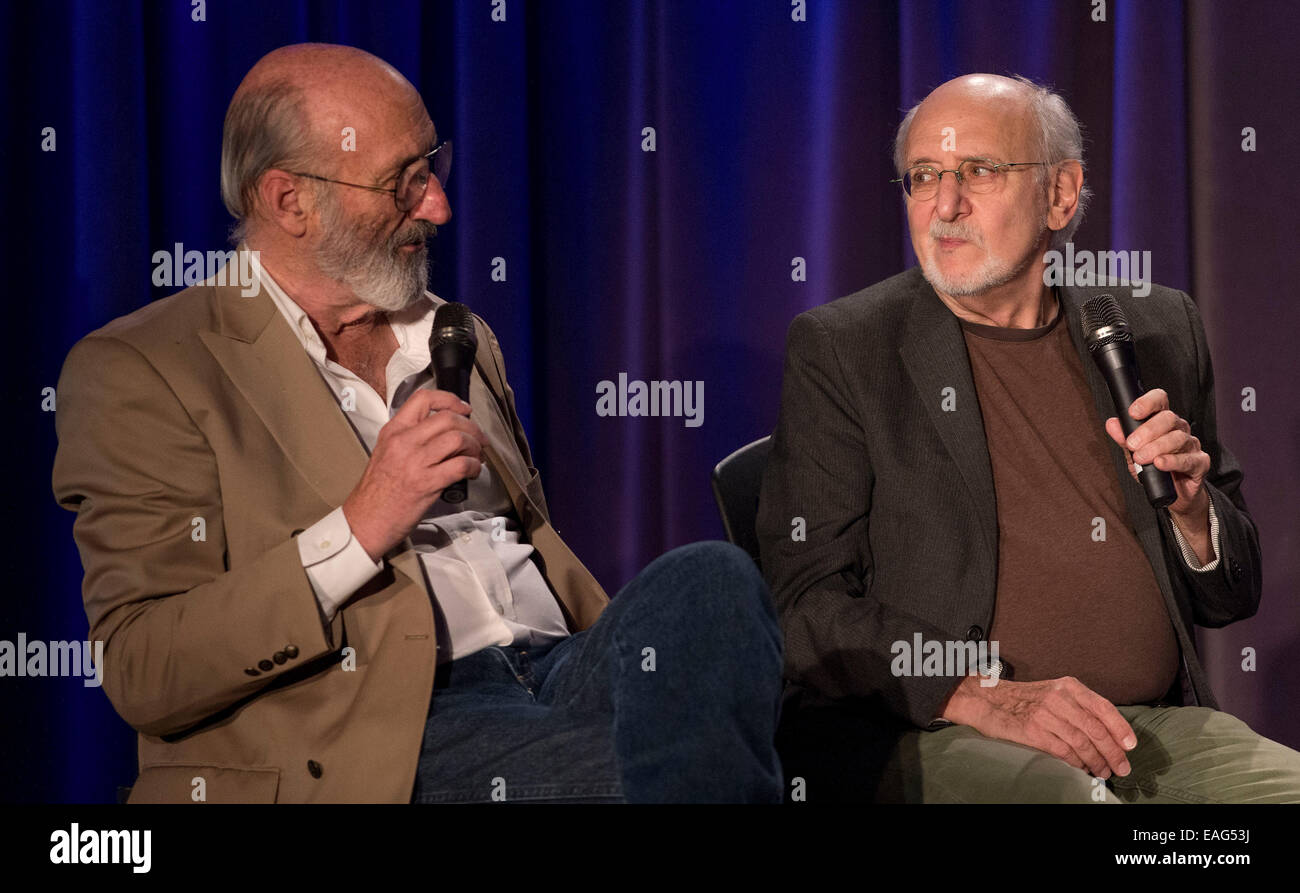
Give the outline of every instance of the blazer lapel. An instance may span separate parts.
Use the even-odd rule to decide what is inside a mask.
[[[485,456],[491,469],[505,484],[521,520],[527,524],[525,509],[530,511],[538,508],[530,499],[525,505],[515,495],[522,494],[527,498],[525,482],[528,478],[526,466],[516,444],[506,441],[498,443],[489,435],[489,449],[485,450]],[[491,353],[480,333],[480,341],[475,360],[475,366],[486,389],[493,399],[499,419],[508,438],[512,428],[508,407],[497,375],[493,358],[484,354]],[[545,520],[547,514],[543,510],[539,516]]]
[[[550,522],[547,510],[538,490],[538,498],[534,499],[525,483],[527,467],[522,455],[523,444],[505,444],[500,447],[490,442],[483,450],[484,459],[503,483],[532,544],[541,560],[544,575],[562,608],[571,629],[575,631],[588,628],[596,621],[609,599],[601,585],[561,538]],[[494,399],[507,428],[511,430],[509,405],[505,395],[504,376],[489,342],[485,328],[480,326],[476,365],[480,375]]]
[[[908,316],[899,352],[935,428],[959,470],[975,505],[980,529],[992,554],[996,555],[997,545],[996,496],[978,396],[974,385],[964,340],[958,319],[942,302],[927,283],[921,280]],[[955,409],[946,412],[943,407],[946,387],[954,389]]]
[[[496,447],[489,443],[483,448],[483,457],[491,470],[503,483],[516,510],[519,520],[530,534],[538,527],[549,522],[546,517],[533,502],[517,477],[506,463]]]
[[[329,506],[342,505],[367,464],[367,453],[311,360],[269,296],[262,292],[244,297],[236,287],[217,287],[211,291],[218,310],[219,323],[214,330],[199,332],[199,336],[293,464]]]

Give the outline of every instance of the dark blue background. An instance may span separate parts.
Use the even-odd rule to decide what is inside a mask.
[[[1098,196],[1076,240],[1082,247],[1152,251],[1156,281],[1192,291],[1205,316],[1218,374],[1221,433],[1247,470],[1246,494],[1262,532],[1266,585],[1260,617],[1202,638],[1222,704],[1263,732],[1300,747],[1300,601],[1300,523],[1300,400],[1296,393],[1297,176],[1296,20],[1289,3],[1108,2],[1106,22],[1092,21],[1092,2],[890,2],[807,0],[807,22],[792,21],[790,0],[625,2],[507,1],[505,23],[491,21],[492,2],[207,2],[205,22],[192,21],[189,1],[4,4],[3,168],[7,418],[6,589],[0,610],[0,638],[81,639],[87,634],[70,514],[55,506],[50,488],[54,416],[40,410],[41,388],[53,386],[69,346],[87,332],[170,291],[150,286],[154,250],[223,248],[229,220],[218,197],[218,166],[223,112],[242,74],[270,48],[307,39],[354,44],[391,61],[421,90],[441,134],[457,144],[449,195],[455,217],[442,231],[433,290],[476,308],[497,331],[559,529],[611,593],[665,549],[721,533],[707,478],[715,461],[775,425],[785,329],[795,313],[878,281],[912,263],[889,156],[900,113],[941,81],[972,70],[1023,74],[1056,84],[1086,125],[1089,178]],[[74,680],[0,679],[0,800],[106,801],[134,778],[134,736],[101,693]],[[705,381],[704,426],[689,429],[678,419],[596,417],[596,383],[622,372],[631,378]],[[1240,390],[1257,388],[1259,412],[1240,412]],[[1258,130],[1258,152],[1241,152],[1243,126]],[[1242,672],[1240,650],[1257,648],[1259,671]],[[41,152],[41,128],[57,128],[57,152]],[[492,257],[506,258],[507,282],[491,281]],[[791,281],[793,257],[806,258],[807,282]],[[656,128],[657,152],[641,151],[644,126]]]

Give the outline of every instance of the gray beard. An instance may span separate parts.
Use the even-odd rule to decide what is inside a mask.
[[[346,220],[333,196],[323,190],[318,196],[323,234],[315,253],[316,264],[322,273],[346,286],[363,302],[384,311],[395,312],[405,309],[423,297],[428,281],[427,263],[428,249],[426,241],[420,240],[418,250],[404,257],[398,248],[422,236],[426,239],[437,229],[429,224],[397,231],[393,236],[378,243],[371,241],[361,227]]]
[[[984,262],[975,270],[960,277],[948,277],[940,271],[932,256],[922,263],[922,271],[925,278],[937,291],[953,297],[968,297],[982,295],[1013,280],[1034,262],[1042,259],[1029,254],[1020,264],[1016,265],[987,252]],[[1046,221],[1044,217],[1038,238],[1046,228]]]
[[[949,277],[942,273],[931,258],[922,264],[922,271],[927,281],[938,291],[954,297],[965,297],[983,294],[1012,280],[1024,269],[1025,263],[1017,269],[999,258],[988,255],[982,265],[974,271],[961,277]]]

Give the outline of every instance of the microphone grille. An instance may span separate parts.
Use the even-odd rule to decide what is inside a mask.
[[[445,302],[436,308],[432,326],[431,339],[438,342],[455,341],[467,342],[473,346],[477,347],[477,337],[475,329],[473,313],[465,304],[457,302]]]
[[[473,314],[465,304],[457,302],[445,302],[436,308],[433,325],[436,329],[450,326],[473,329]]]
[[[1094,350],[1104,345],[1117,341],[1132,341],[1132,336],[1125,313],[1112,294],[1104,293],[1095,296],[1086,301],[1081,310],[1081,321],[1084,338],[1090,350]]]

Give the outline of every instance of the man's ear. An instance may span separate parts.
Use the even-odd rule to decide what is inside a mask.
[[[1058,163],[1050,168],[1049,174],[1050,178],[1048,192],[1048,227],[1055,232],[1064,229],[1078,210],[1078,202],[1083,183],[1083,172],[1081,164],[1076,160],[1067,160]]]
[[[303,192],[298,189],[296,177],[286,171],[274,168],[267,171],[258,179],[257,192],[261,211],[267,220],[291,236],[300,237],[306,233],[311,209],[311,199],[309,195],[303,202]]]

